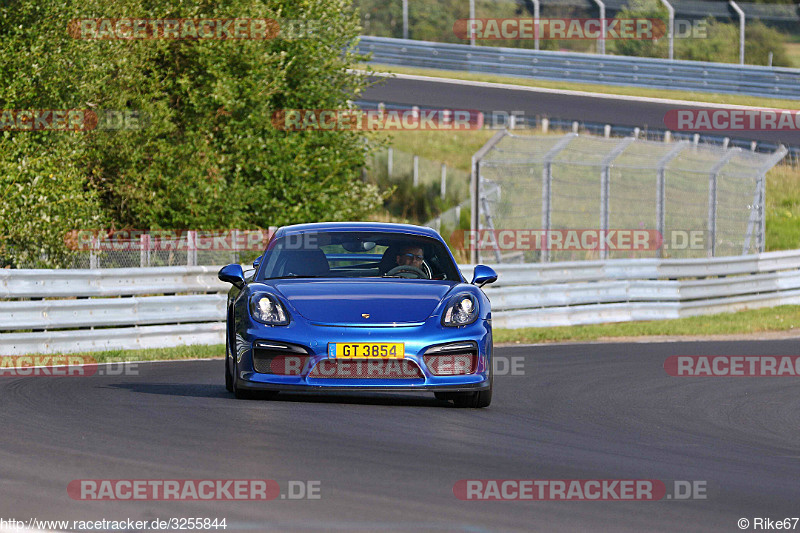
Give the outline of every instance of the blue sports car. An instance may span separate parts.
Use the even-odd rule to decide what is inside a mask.
[[[281,227],[271,238],[263,255],[254,262],[255,274],[246,276],[241,266],[235,263],[221,268],[218,278],[233,285],[228,295],[225,375],[226,387],[239,398],[270,397],[281,391],[431,391],[439,400],[448,400],[460,407],[487,407],[492,398],[492,333],[490,303],[480,287],[498,279],[491,267],[477,265],[471,284],[464,279],[443,239],[432,229],[410,225],[377,223],[319,223]]]

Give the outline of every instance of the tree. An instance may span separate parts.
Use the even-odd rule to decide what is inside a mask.
[[[70,203],[75,206],[73,227],[102,224],[132,228],[206,229],[265,226],[317,220],[360,219],[381,203],[377,189],[358,180],[369,146],[359,131],[291,132],[274,129],[269,118],[278,109],[342,109],[369,84],[365,76],[347,71],[360,59],[351,46],[359,31],[357,14],[346,0],[233,0],[225,3],[133,0],[18,0],[0,18],[0,75],[0,109],[87,109],[138,112],[147,126],[140,129],[80,132],[3,132],[3,141],[16,147],[0,153],[0,186],[9,182],[31,193],[36,175],[16,169],[23,160],[40,154],[42,172],[54,175],[56,191],[81,191]],[[89,40],[71,37],[66,30],[71,20],[91,17],[114,18],[205,19],[262,18],[305,21],[317,30],[311,38],[260,40]],[[30,236],[62,230],[32,224]],[[24,209],[4,197],[3,212]],[[46,207],[30,213],[50,214]]]

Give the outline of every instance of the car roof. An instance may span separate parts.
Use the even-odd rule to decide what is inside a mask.
[[[278,229],[276,233],[276,237],[285,234],[291,234],[311,232],[346,231],[375,231],[402,234],[410,234],[430,237],[441,241],[441,237],[436,231],[431,228],[409,224],[388,223],[374,222],[322,222],[320,223],[310,223],[285,226]]]

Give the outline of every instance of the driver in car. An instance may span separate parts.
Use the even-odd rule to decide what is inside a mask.
[[[383,274],[388,276],[415,279],[431,279],[430,269],[424,260],[424,252],[421,246],[414,244],[407,244],[401,247],[392,260],[391,252],[391,248],[385,252],[388,254],[384,257],[388,262],[387,269],[388,271]]]
[[[421,269],[424,258],[423,250],[419,247],[413,246],[407,246],[402,248],[396,257],[397,266],[410,265]]]

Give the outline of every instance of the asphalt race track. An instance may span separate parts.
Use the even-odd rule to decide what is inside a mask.
[[[800,516],[800,378],[704,378],[668,377],[662,366],[669,355],[798,355],[799,340],[761,342],[647,343],[526,346],[496,349],[497,356],[522,357],[523,375],[496,376],[493,405],[483,410],[457,409],[426,394],[283,395],[276,401],[239,401],[223,389],[222,360],[141,364],[138,375],[99,377],[1,377],[0,383],[0,517],[83,520],[188,517],[225,517],[230,531],[739,531],[737,519],[760,517],[779,519]],[[290,480],[320,480],[320,499],[258,502],[210,501],[76,501],[69,498],[66,487],[73,479],[256,479],[275,479],[284,491]],[[670,493],[674,480],[705,481],[707,499],[644,501],[460,501],[453,494],[453,484],[462,479],[650,479],[664,480]]]
[[[657,129],[665,129],[664,116],[670,109],[711,109],[700,105],[692,105],[643,101],[543,92],[535,92],[530,90],[476,86],[448,82],[401,78],[386,79],[372,78],[381,83],[366,90],[360,98],[370,101],[438,108],[473,109],[488,113],[492,111],[523,111],[525,116],[537,116],[623,126]],[[746,131],[714,132],[713,135],[784,144],[788,146],[800,146],[800,130],[773,131]]]

